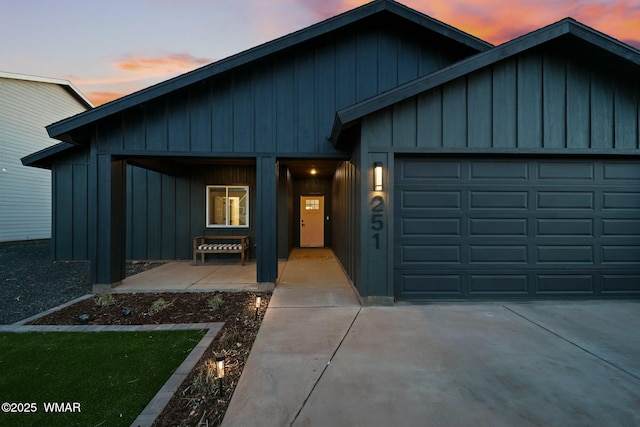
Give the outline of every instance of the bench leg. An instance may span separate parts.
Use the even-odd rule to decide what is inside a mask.
[[[193,265],[196,266],[197,266],[197,254],[194,250],[193,257]]]

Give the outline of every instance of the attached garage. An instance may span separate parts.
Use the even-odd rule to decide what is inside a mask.
[[[562,296],[618,296],[638,293],[640,254],[640,162],[636,160],[598,159],[486,158],[429,157],[429,158],[396,158],[395,179],[395,227],[394,268],[396,297],[400,299],[533,297]]]

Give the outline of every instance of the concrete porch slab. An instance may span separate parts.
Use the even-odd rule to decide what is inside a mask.
[[[190,261],[172,261],[163,265],[127,278],[118,286],[112,289],[113,292],[145,292],[168,291],[182,292],[187,291],[259,291],[259,286],[256,280],[256,261],[247,261],[245,267],[239,262],[211,263],[199,264],[194,267]],[[281,273],[284,269],[287,261],[281,260],[278,268]]]

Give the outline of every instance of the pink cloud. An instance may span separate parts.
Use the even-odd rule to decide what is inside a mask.
[[[124,96],[128,93],[115,92],[103,91],[92,91],[86,93],[87,98],[96,106],[98,106],[107,103]]]
[[[132,57],[116,61],[114,64],[117,68],[123,71],[137,73],[143,73],[149,75],[158,75],[187,72],[211,62],[211,59],[197,58],[187,54],[174,54],[163,57]]]
[[[635,0],[562,0],[541,0],[534,2],[527,0],[514,0],[506,4],[503,0],[405,0],[405,4],[437,19],[494,44],[500,44],[567,17],[571,17],[595,29],[620,40],[624,40],[632,45],[640,47],[640,4]]]

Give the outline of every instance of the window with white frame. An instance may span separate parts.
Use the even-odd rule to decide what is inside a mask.
[[[206,226],[211,228],[220,227],[249,227],[249,186],[232,186],[210,185],[206,187]]]

